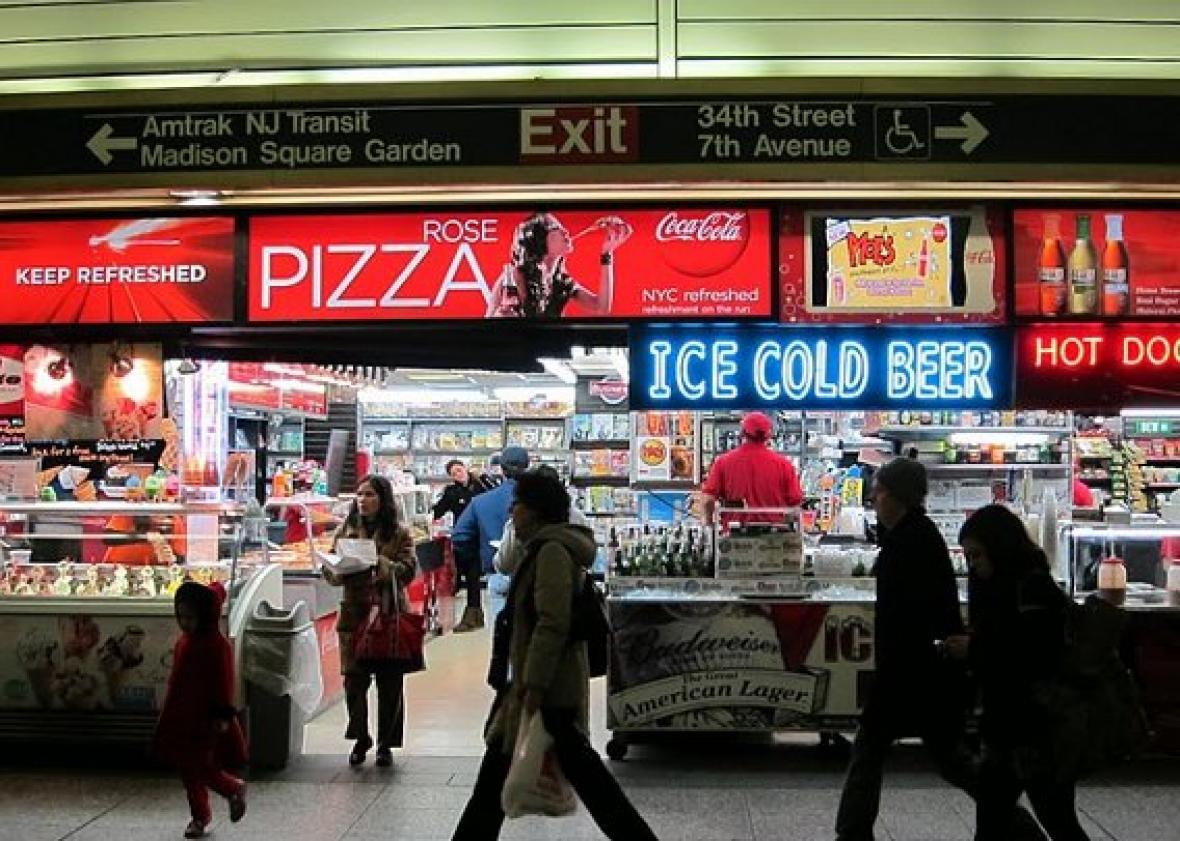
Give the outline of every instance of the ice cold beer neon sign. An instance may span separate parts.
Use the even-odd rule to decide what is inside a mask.
[[[641,328],[633,331],[631,401],[638,408],[750,408],[763,407],[852,408],[886,408],[893,406],[984,408],[1007,405],[1010,394],[1010,343],[1005,332],[997,329],[901,330],[878,328],[863,330],[756,327],[713,328],[698,326]]]

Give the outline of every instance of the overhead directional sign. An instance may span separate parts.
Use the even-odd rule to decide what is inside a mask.
[[[384,102],[237,105],[141,110],[0,110],[0,176],[41,176],[239,171],[283,171],[593,164],[814,164],[886,162],[956,164],[1035,163],[1175,164],[1180,140],[1180,97],[1032,96],[986,98],[916,99],[787,97],[772,99],[451,104],[391,104]],[[1076,129],[1078,114],[1102,114],[1082,131]]]

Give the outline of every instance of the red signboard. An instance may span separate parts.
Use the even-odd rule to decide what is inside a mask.
[[[328,412],[327,385],[307,379],[303,376],[303,366],[291,365],[272,366],[256,363],[231,362],[229,366],[228,398],[231,405],[241,408],[294,412],[316,417],[326,417]]]
[[[231,218],[158,218],[15,222],[0,222],[0,324],[70,324],[195,323],[224,322],[233,320],[234,280],[234,224]]]
[[[1150,323],[1108,324],[1090,322],[1070,324],[1043,323],[1024,325],[1018,328],[1016,360],[1016,404],[1021,408],[1061,408],[1107,410],[1131,406],[1180,407],[1180,324],[1158,324]]]
[[[1015,315],[1040,319],[1082,319],[1167,318],[1180,317],[1180,211],[1107,208],[1043,208],[1014,212]]]
[[[0,455],[20,450],[25,439],[25,379],[24,346],[0,345]]]
[[[771,315],[769,211],[710,208],[671,209],[563,210],[551,213],[499,212],[390,214],[386,215],[260,217],[250,222],[249,319],[254,322],[517,318],[553,319],[702,318],[766,317]]]
[[[948,323],[999,322],[1005,319],[1006,283],[1003,218],[998,211],[980,207],[952,209],[784,211],[780,217],[779,244],[780,309],[782,321],[804,323],[850,322],[855,323]]]

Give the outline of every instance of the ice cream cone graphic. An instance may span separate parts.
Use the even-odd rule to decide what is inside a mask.
[[[52,686],[55,674],[55,668],[51,667],[26,668],[26,675],[35,698],[39,707],[44,708],[52,708],[54,698]]]
[[[128,672],[124,668],[121,667],[111,670],[104,669],[104,675],[106,682],[109,703],[112,708],[117,708],[120,704],[120,699],[122,690],[125,684]]]
[[[25,673],[38,706],[42,708],[52,708],[55,698],[53,687],[57,672],[56,661],[59,643],[41,628],[31,628],[17,642],[16,650],[17,658]]]

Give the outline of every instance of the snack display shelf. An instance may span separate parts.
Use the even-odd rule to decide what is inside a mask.
[[[925,425],[887,425],[879,428],[876,433],[883,435],[943,435],[957,433],[986,434],[1041,434],[1059,436],[1072,434],[1072,428],[1067,426],[1015,426]]]
[[[923,465],[931,472],[992,472],[1012,470],[1031,470],[1035,472],[1052,472],[1069,471],[1071,467],[1069,464],[1053,464],[1030,462],[1006,462],[1002,463],[983,464],[933,463]]]

